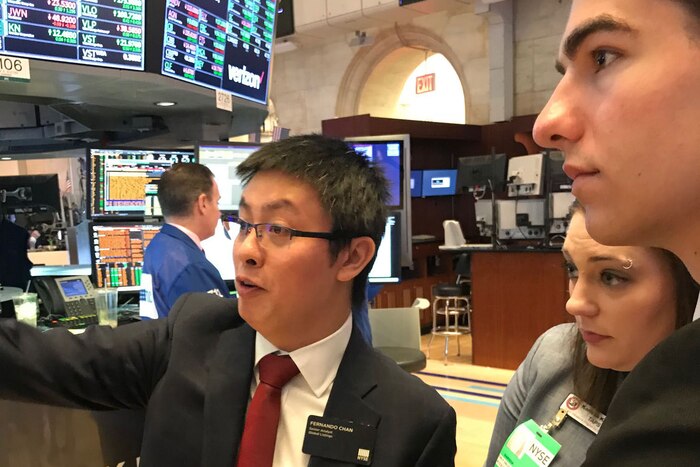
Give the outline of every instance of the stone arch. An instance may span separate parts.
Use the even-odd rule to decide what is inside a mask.
[[[402,48],[411,48],[426,49],[432,52],[441,54],[450,62],[461,82],[465,100],[465,117],[469,115],[470,103],[470,96],[468,84],[461,62],[455,53],[443,39],[434,33],[426,29],[411,25],[405,25],[385,30],[378,34],[373,45],[361,48],[355,55],[347,68],[340,85],[335,111],[337,117],[357,115],[363,90],[372,72],[387,56]],[[400,87],[403,83],[396,83]]]

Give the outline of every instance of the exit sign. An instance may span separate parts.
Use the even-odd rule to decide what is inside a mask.
[[[430,74],[424,75],[416,77],[416,91],[415,89],[416,94],[419,94],[434,91],[435,89],[435,72]]]

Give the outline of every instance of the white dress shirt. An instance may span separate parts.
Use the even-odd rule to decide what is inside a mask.
[[[300,374],[295,377],[283,387],[281,395],[281,411],[276,440],[273,467],[296,467],[307,466],[310,456],[302,452],[302,448],[308,415],[322,416],[326,405],[342,358],[349,341],[352,329],[352,317],[350,313],[344,324],[334,333],[319,341],[289,353],[290,356],[300,370]],[[259,382],[258,362],[265,356],[271,353],[282,352],[257,332],[255,346],[255,360],[254,377],[251,383],[251,399]]]

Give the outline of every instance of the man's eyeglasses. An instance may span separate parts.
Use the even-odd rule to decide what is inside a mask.
[[[313,232],[297,230],[287,227],[269,223],[262,223],[254,224],[247,222],[236,216],[225,215],[221,217],[223,222],[232,222],[240,225],[240,230],[236,239],[241,241],[245,239],[251,231],[255,231],[256,237],[262,241],[268,241],[277,246],[286,245],[294,237],[320,238],[321,239],[332,240],[339,239],[338,235],[328,232]]]

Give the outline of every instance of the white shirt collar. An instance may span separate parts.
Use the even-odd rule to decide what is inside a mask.
[[[290,356],[299,369],[301,374],[315,395],[319,398],[333,382],[350,338],[352,330],[352,317],[350,313],[345,322],[337,331],[321,340],[291,352]],[[278,349],[264,337],[260,333],[256,333],[255,352],[255,366],[265,356],[271,353],[279,352],[284,353]]]
[[[169,224],[174,227],[186,234],[189,238],[191,238],[200,250],[203,250],[200,239],[197,234],[196,234],[190,230],[185,227],[181,225],[169,222],[168,224]]]

